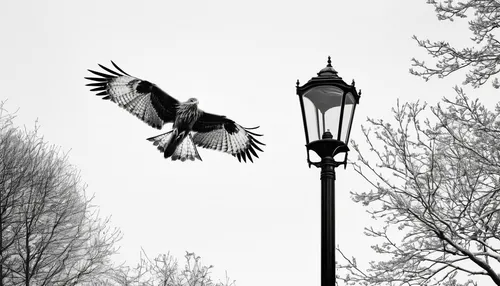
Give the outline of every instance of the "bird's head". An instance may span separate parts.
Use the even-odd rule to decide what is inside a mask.
[[[198,104],[198,100],[195,98],[192,98],[188,99],[186,103],[189,104],[196,105]]]

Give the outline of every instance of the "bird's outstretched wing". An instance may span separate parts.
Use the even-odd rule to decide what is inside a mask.
[[[209,113],[203,112],[192,128],[192,131],[196,132],[193,137],[194,143],[198,146],[225,152],[237,157],[240,162],[242,158],[246,163],[246,158],[253,162],[252,155],[258,158],[256,150],[263,152],[258,145],[266,145],[254,138],[262,135],[249,131],[259,127],[249,128],[245,128],[236,123],[232,120],[222,116]]]
[[[84,77],[92,82],[86,85],[92,87],[91,91],[96,91],[98,96],[104,96],[103,99],[110,100],[132,113],[152,127],[159,129],[166,123],[175,121],[176,112],[179,101],[169,95],[154,84],[144,80],[131,76],[118,67],[112,60],[111,62],[117,71],[108,68],[99,64],[99,66],[108,73],[106,73],[88,70],[99,77]]]

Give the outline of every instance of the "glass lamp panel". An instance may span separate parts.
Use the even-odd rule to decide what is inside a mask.
[[[338,138],[339,126],[339,122],[340,116],[341,106],[335,106],[326,111],[325,115],[326,119],[326,124],[324,132],[325,131],[329,131],[332,135],[332,139],[336,139]]]
[[[342,122],[340,138],[339,139],[345,143],[348,144],[347,140],[348,141],[350,133],[354,111],[355,110],[356,102],[354,97],[352,93],[348,92],[345,99],[345,104]]]
[[[304,105],[304,110],[306,118],[307,129],[309,141],[308,143],[320,139],[323,133],[322,128],[323,116],[320,110],[315,107],[315,106],[309,98],[304,97],[303,101]]]
[[[306,120],[308,128],[309,138],[310,142],[321,139],[324,132],[329,130],[332,134],[334,139],[336,139],[339,128],[339,119],[343,93],[342,89],[332,86],[318,86],[311,89],[304,93],[304,107],[306,115]]]

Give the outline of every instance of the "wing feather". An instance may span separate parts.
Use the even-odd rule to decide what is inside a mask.
[[[255,144],[255,138],[251,138],[254,139],[250,141],[250,143],[252,146],[253,147],[258,150],[262,152],[263,152],[263,150],[259,148],[257,144]],[[265,144],[260,143],[263,145]]]
[[[193,126],[193,130],[195,133],[193,137],[193,141],[196,145],[201,147],[225,152],[234,156],[241,162],[242,159],[246,163],[248,158],[252,163],[253,161],[252,155],[259,159],[256,150],[263,152],[257,145],[265,145],[265,144],[255,139],[255,136],[263,136],[248,130],[253,130],[258,127],[249,128],[245,128],[224,116],[204,112]]]
[[[100,77],[84,77],[92,82],[85,85],[92,87],[91,91],[97,92],[96,95],[105,97],[102,98],[114,102],[154,128],[160,129],[165,123],[174,122],[179,101],[172,97],[152,83],[140,79],[129,75],[120,68],[111,60],[112,65],[116,68],[116,71],[99,64],[98,65],[107,73],[91,70],[89,72]]]
[[[109,73],[110,73],[116,76],[121,76],[124,74],[121,74],[106,67],[100,64],[97,65],[100,67]]]
[[[95,75],[108,79],[110,79],[114,77],[113,75],[106,74],[99,72],[91,70],[87,70],[90,72],[94,74]]]
[[[119,71],[123,74],[130,76],[129,74],[125,72],[120,68],[112,61],[111,60],[112,65]]]
[[[99,82],[106,82],[109,80],[106,78],[102,78],[88,77],[84,77],[85,79]]]
[[[101,91],[106,90],[106,87],[102,86],[101,86],[94,88],[89,91]]]
[[[95,82],[97,83],[89,83],[85,85],[87,86],[104,86],[105,88],[105,84],[103,85],[103,83],[99,82]]]

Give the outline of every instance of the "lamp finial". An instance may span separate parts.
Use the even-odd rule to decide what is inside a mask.
[[[318,74],[318,76],[334,77],[339,78],[337,74],[337,71],[332,67],[331,62],[331,58],[332,57],[328,56],[327,66],[321,70]]]

